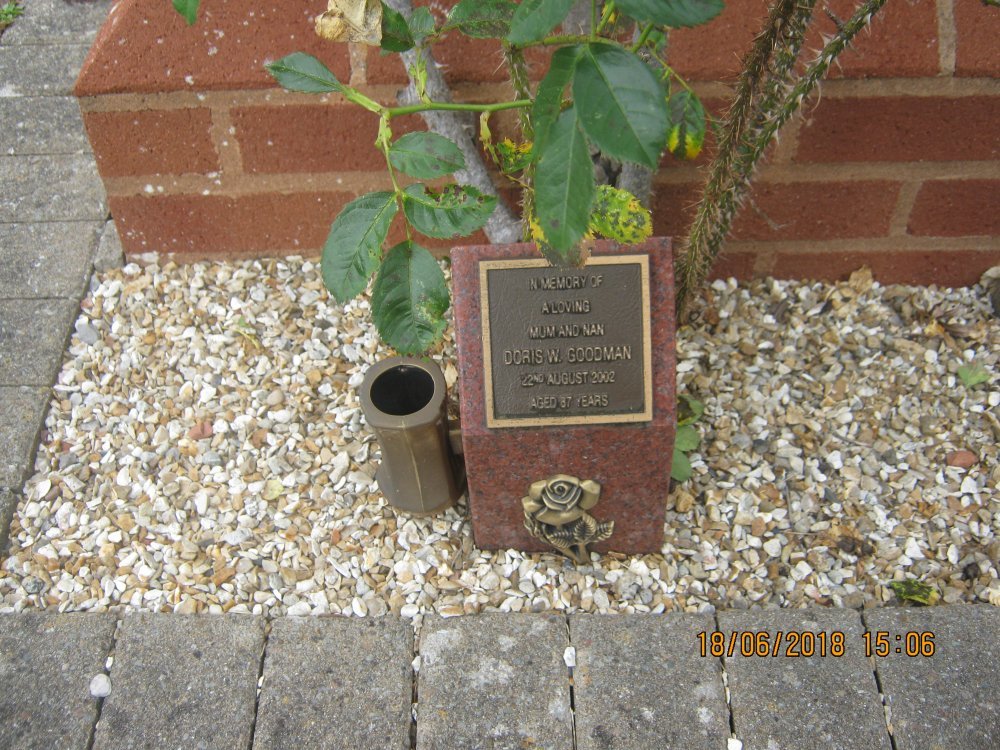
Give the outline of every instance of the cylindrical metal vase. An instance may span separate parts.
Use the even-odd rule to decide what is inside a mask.
[[[360,391],[360,401],[368,424],[376,434],[383,455],[376,476],[380,489],[392,506],[399,510],[414,514],[432,514],[445,510],[457,500],[462,490],[457,461],[450,451],[446,401],[446,384],[440,368],[433,361],[402,357],[392,357],[376,364],[368,370]]]

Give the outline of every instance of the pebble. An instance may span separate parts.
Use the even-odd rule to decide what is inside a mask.
[[[969,450],[959,450],[946,453],[946,464],[950,467],[956,467],[964,469],[971,469],[977,462],[977,456]]]
[[[94,676],[89,683],[89,690],[92,697],[97,698],[105,698],[110,694],[112,685],[109,676],[103,673]]]
[[[721,323],[684,326],[677,334],[678,388],[706,404],[691,480],[674,488],[668,504],[662,547],[656,555],[606,555],[578,568],[556,555],[476,549],[465,502],[434,518],[396,515],[377,491],[378,445],[363,419],[356,390],[369,366],[391,354],[373,332],[367,296],[340,306],[324,291],[318,263],[295,258],[262,261],[127,266],[97,275],[59,375],[34,468],[14,517],[7,556],[0,561],[0,612],[46,607],[75,612],[130,608],[162,612],[377,616],[392,612],[417,622],[427,613],[455,616],[481,612],[714,612],[716,608],[838,606],[859,608],[884,603],[886,583],[904,574],[937,587],[948,601],[1000,603],[1000,439],[995,385],[965,389],[954,372],[970,361],[1000,372],[1000,324],[975,290],[818,284],[769,280],[712,282],[695,314]],[[458,395],[453,331],[430,356],[442,365],[453,396]],[[928,320],[972,333],[947,340],[929,332]],[[949,465],[947,455],[973,453],[969,466]]]

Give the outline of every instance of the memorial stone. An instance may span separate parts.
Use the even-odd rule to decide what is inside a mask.
[[[475,541],[482,548],[515,548],[530,551],[560,551],[580,564],[588,561],[590,552],[656,553],[662,548],[665,505],[669,489],[676,412],[673,273],[670,240],[656,239],[632,247],[597,241],[587,264],[580,268],[551,267],[531,244],[455,248],[452,252],[456,324],[459,353],[462,433]]]

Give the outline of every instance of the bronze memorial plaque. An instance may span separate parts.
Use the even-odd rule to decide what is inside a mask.
[[[583,268],[554,268],[542,259],[480,261],[480,273],[487,423],[488,428],[557,425],[644,422],[652,420],[652,393],[649,278],[649,255],[592,256]]]

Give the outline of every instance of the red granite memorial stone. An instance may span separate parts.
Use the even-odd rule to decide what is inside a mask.
[[[588,552],[652,553],[661,551],[676,423],[674,289],[670,240],[655,239],[634,247],[598,241],[587,265],[580,269],[549,267],[532,244],[454,248],[451,254],[459,362],[462,434],[475,542],[481,549],[514,548],[527,551],[561,551],[580,562],[586,560]]]

